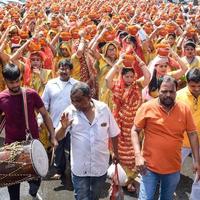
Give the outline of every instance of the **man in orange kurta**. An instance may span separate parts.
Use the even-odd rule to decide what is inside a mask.
[[[144,104],[139,108],[136,114],[132,131],[132,140],[135,152],[135,158],[136,166],[142,175],[140,189],[139,200],[153,200],[156,188],[159,181],[160,181],[160,199],[170,200],[173,199],[173,194],[180,179],[181,157],[181,150],[184,132],[186,131],[189,138],[194,157],[193,167],[197,173],[199,179],[200,175],[200,168],[199,145],[196,129],[191,112],[188,106],[180,102],[175,102],[177,83],[174,78],[166,76],[161,80],[159,82],[159,97]],[[144,139],[142,149],[140,147],[138,135],[144,129]]]

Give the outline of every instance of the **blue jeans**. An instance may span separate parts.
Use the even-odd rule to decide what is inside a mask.
[[[159,174],[151,171],[147,169],[145,175],[142,175],[141,179],[139,196],[139,200],[154,200],[154,197],[158,183],[160,183],[160,200],[171,200],[173,199],[173,195],[179,182],[180,178],[180,172],[173,173],[169,174]]]
[[[74,190],[74,195],[76,200],[98,200],[100,197],[101,191],[104,185],[106,180],[106,176],[107,174],[104,175],[99,177],[81,177],[77,176],[72,173],[72,179]]]

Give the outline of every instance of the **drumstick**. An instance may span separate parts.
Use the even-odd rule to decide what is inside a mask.
[[[52,153],[50,162],[50,166],[52,166],[54,159],[54,154],[55,150],[53,146],[52,151]]]

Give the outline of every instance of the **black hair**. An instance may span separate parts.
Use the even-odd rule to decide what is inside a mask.
[[[196,48],[196,44],[195,44],[194,40],[190,39],[188,39],[184,45],[184,49],[185,48],[189,46],[195,49]]]
[[[80,81],[76,83],[75,83],[72,88],[71,91],[70,96],[71,96],[77,92],[79,89],[83,94],[83,96],[90,97],[91,95],[91,90],[88,84]]]
[[[128,73],[129,72],[133,72],[134,75],[135,73],[135,72],[133,68],[129,68],[123,67],[121,73],[122,76]]]
[[[15,46],[11,47],[11,52],[12,54],[15,49],[18,49],[22,46]]]
[[[73,68],[73,64],[69,61],[71,60],[66,59],[62,59],[58,64],[58,68],[59,68],[62,66],[60,65],[65,66],[68,67],[71,71]]]
[[[121,37],[125,37],[129,34],[127,32],[123,31],[122,30],[119,34],[120,39]]]
[[[189,12],[189,8],[187,7],[186,6],[183,10],[184,13],[188,13]]]
[[[153,75],[150,82],[148,86],[148,90],[149,94],[152,92],[156,91],[158,88],[158,83],[157,74],[157,70],[155,69],[154,68]]]
[[[108,15],[111,19],[113,15],[114,14],[110,13]]]
[[[105,46],[106,42],[99,42],[98,44],[98,48],[101,48]]]
[[[21,75],[20,70],[17,65],[15,65],[11,63],[6,63],[8,64],[4,65],[2,72],[4,79],[11,81],[13,81],[17,80],[20,76]]]
[[[92,22],[97,26],[101,21],[102,20],[96,19],[90,21],[94,21]]]
[[[158,90],[160,90],[161,84],[164,82],[170,82],[174,83],[174,84],[177,90],[178,84],[178,83],[176,79],[168,75],[164,75],[163,77],[159,78],[157,82]]]
[[[128,35],[126,39],[127,39],[131,42],[136,45],[137,48],[137,41],[135,37],[131,35]]]
[[[50,8],[48,7],[46,7],[45,10],[46,15],[48,16],[51,12]]]
[[[188,83],[191,81],[196,82],[194,83],[199,83],[200,81],[200,68],[196,67],[191,69],[190,69],[186,75],[186,79]]]
[[[167,37],[172,36],[175,40],[176,38],[176,34],[174,33],[169,33]]]
[[[117,37],[121,32],[124,32],[121,30],[117,30],[117,35],[116,33]]]

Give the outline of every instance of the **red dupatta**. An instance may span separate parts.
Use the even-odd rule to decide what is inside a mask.
[[[136,82],[136,77],[134,80],[131,86],[129,86],[128,91],[126,87],[123,79],[122,76],[121,76],[119,81],[116,81],[112,90],[113,94],[113,101],[115,105],[114,108],[113,112],[115,117],[119,117],[118,116],[120,109],[123,109],[123,105],[125,104],[130,106],[130,107],[134,106],[137,107],[141,104],[142,100],[140,89],[137,83]]]
[[[133,49],[132,45],[131,44],[127,44],[127,43],[124,39],[122,43],[123,49],[122,47],[122,52],[127,52],[128,50],[128,53],[133,53],[134,50],[135,52],[140,58],[141,59],[145,62],[144,54],[143,53],[141,45],[140,47],[140,43],[137,38],[138,37],[134,37],[136,38],[136,49]],[[140,67],[139,68],[139,64],[137,60],[133,63],[133,66],[131,67],[133,67],[136,74],[137,74],[137,78],[139,78],[143,76],[143,73]]]

